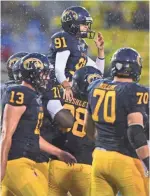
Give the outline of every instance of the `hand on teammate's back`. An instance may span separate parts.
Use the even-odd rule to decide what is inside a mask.
[[[73,93],[71,87],[66,87],[68,88],[65,88],[63,96],[63,100],[64,99],[71,101],[73,98]]]

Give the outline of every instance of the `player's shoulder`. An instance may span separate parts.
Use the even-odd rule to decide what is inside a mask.
[[[35,91],[25,86],[19,85],[11,85],[6,88],[6,94],[5,94],[7,102],[10,103],[10,104],[15,106],[19,105],[19,106],[23,105],[27,105],[31,104],[33,99],[37,97],[37,95]]]
[[[144,107],[144,111],[146,109],[145,106],[147,107],[148,105],[149,96],[148,89],[144,86],[140,84],[136,83],[128,83],[127,85],[126,83],[126,88],[124,92],[124,94],[126,97],[126,102],[128,102],[130,106],[130,108],[134,107],[132,106],[139,107],[137,106],[142,107],[140,106]]]
[[[1,84],[1,92],[4,92],[9,86],[13,86],[16,85],[15,81],[13,80],[8,80],[10,81],[6,81],[2,86]]]
[[[59,31],[55,33],[54,33],[51,38],[52,39],[64,37],[65,38],[71,38],[72,36],[68,33],[64,31]]]
[[[7,87],[7,91],[10,92],[11,91],[20,92],[27,93],[33,95],[37,94],[35,92],[35,91],[25,86],[21,85],[13,84],[15,85],[11,85]]]
[[[146,93],[147,92],[148,94],[149,90],[149,89],[143,85],[139,84],[140,83],[136,83],[132,82],[134,83],[128,83],[124,84],[126,85],[126,87],[130,93],[134,93],[141,92]]]
[[[56,33],[51,37],[52,44],[51,42],[51,48],[53,45],[53,47],[57,52],[61,52],[67,50],[72,50],[73,44],[72,45],[74,38],[75,40],[75,36],[73,36],[70,34],[64,31],[60,31]]]
[[[51,36],[52,39],[57,37],[61,37],[61,36],[63,32],[64,31],[59,31],[55,33]]]
[[[6,87],[7,86],[14,85],[16,84],[14,80],[9,80],[5,82]]]
[[[46,89],[43,93],[42,91],[42,100],[46,101],[53,100],[60,100],[61,98],[60,86],[58,84],[57,80],[56,80],[52,82],[48,82],[47,87],[46,85]]]

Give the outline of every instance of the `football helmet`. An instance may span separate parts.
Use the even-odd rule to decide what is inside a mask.
[[[12,70],[12,68],[17,61],[21,58],[28,54],[27,52],[19,52],[17,53],[16,53],[9,57],[9,59],[8,59],[6,64],[7,66],[7,68],[9,80],[14,80],[14,76]]]
[[[140,55],[135,49],[131,48],[119,48],[113,55],[111,61],[111,73],[112,77],[116,76],[124,78],[131,78],[134,80],[132,81],[138,82],[140,79],[142,67],[142,60]]]
[[[103,77],[101,72],[97,69],[91,66],[86,66],[76,71],[72,79],[72,90],[74,94],[75,97],[82,100],[86,100],[87,98],[87,89],[89,85],[90,84],[97,79],[101,78]]]
[[[93,39],[95,35],[95,30],[94,32],[91,28],[93,21],[93,20],[89,13],[84,7],[77,6],[73,6],[68,8],[62,13],[61,20],[61,22],[63,30],[69,33],[82,38],[86,38]],[[88,30],[84,32],[85,31],[80,31],[80,26],[81,24],[86,25],[88,25]]]
[[[14,74],[16,71],[20,73],[20,79],[26,82],[31,85],[38,91],[39,91],[43,88],[45,89],[49,79],[50,75],[50,67],[48,59],[45,55],[37,53],[30,53],[19,60],[15,65],[13,69]]]

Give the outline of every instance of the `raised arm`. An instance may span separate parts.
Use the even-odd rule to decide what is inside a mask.
[[[88,56],[88,60],[86,66],[92,66],[96,68],[101,71],[102,75],[104,73],[105,61],[104,46],[104,40],[102,34],[99,32],[95,40],[95,43],[98,50],[98,54],[96,60],[96,62],[94,61],[89,57]]]

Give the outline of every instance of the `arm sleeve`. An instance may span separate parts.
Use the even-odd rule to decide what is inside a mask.
[[[63,107],[60,101],[58,100],[49,100],[47,104],[47,109],[53,120],[55,116],[61,109],[62,111]]]
[[[102,74],[104,74],[105,60],[105,58],[98,58],[97,56],[96,63],[97,69],[99,69],[100,70]]]
[[[89,57],[88,56],[88,60],[86,66],[91,66],[101,71],[102,75],[104,73],[105,59],[101,58],[103,59],[97,57],[96,62],[94,61]]]
[[[61,83],[66,80],[65,71],[66,66],[68,58],[69,58],[70,52],[69,50],[65,50],[67,51],[57,52],[56,56],[55,67],[55,71],[56,77],[59,83]]]

